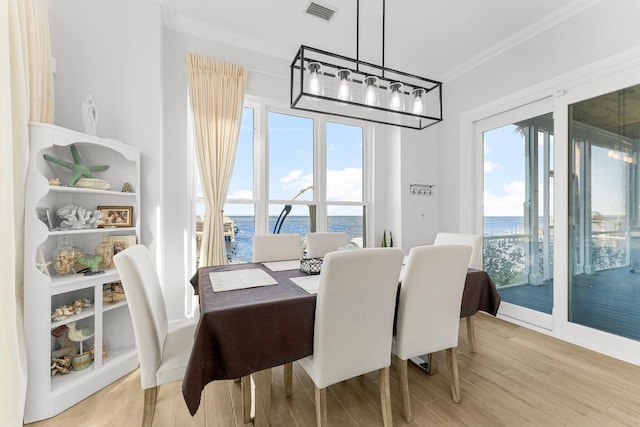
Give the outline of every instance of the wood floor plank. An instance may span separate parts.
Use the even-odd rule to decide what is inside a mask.
[[[413,423],[402,421],[396,369],[392,362],[390,384],[394,426],[496,426],[635,426],[640,418],[640,367],[616,360],[481,313],[475,319],[477,353],[471,353],[466,343],[466,329],[461,326],[458,360],[462,403],[454,404],[450,397],[449,376],[443,353],[434,355],[440,363],[440,373],[430,376],[410,362],[408,369]],[[190,417],[181,392],[181,382],[160,386],[154,427],[249,427],[243,424],[240,385],[230,381],[216,381],[205,387],[200,408],[195,417]],[[103,427],[137,427],[141,424],[143,397],[138,370],[82,401],[55,417],[27,425],[31,427],[59,427],[80,426]],[[374,372],[329,387],[327,391],[328,420],[331,427],[382,426],[380,406],[378,375]],[[298,363],[293,363],[293,395],[288,398],[284,396],[281,367],[273,368],[272,377],[271,425],[275,427],[315,427],[314,384]]]

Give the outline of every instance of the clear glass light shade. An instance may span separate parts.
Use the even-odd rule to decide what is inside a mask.
[[[404,101],[403,84],[399,82],[393,82],[389,84],[387,91],[388,93],[388,108],[395,111],[404,111]]]
[[[425,96],[426,91],[422,88],[416,88],[411,91],[411,113],[418,115],[424,115],[426,110],[425,101],[426,103]]]
[[[308,87],[307,89],[310,94],[324,96],[324,85],[323,76],[321,70],[321,64],[317,62],[310,62],[308,65]]]
[[[352,101],[351,78],[351,71],[342,69],[336,73],[336,97],[341,100],[348,101]]]
[[[379,106],[379,97],[378,93],[379,87],[378,82],[378,78],[374,76],[368,76],[363,79],[362,88],[362,97],[364,105],[375,106]]]

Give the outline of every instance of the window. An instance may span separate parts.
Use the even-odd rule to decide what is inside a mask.
[[[345,231],[349,240],[354,240],[363,247],[363,242],[359,240],[364,236],[364,225],[365,211],[362,204],[363,198],[363,127],[352,126],[339,123],[327,122],[326,129],[327,140],[326,149],[327,154],[326,181],[327,215],[327,231]]]
[[[349,239],[361,246],[366,246],[366,210],[369,202],[365,196],[365,134],[363,126],[346,122],[326,121],[324,117],[316,115],[303,116],[251,104],[244,108],[237,153],[224,212],[224,220],[227,255],[231,263],[251,262],[252,235],[268,233],[295,233],[303,236],[310,232],[321,231],[344,231]],[[198,220],[196,224],[196,258],[199,253],[204,203],[198,174],[196,176],[195,210]]]

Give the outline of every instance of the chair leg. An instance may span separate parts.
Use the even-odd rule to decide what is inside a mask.
[[[292,363],[288,363],[283,366],[284,372],[284,392],[286,397],[290,397],[292,394]]]
[[[457,350],[455,346],[446,350],[447,361],[449,370],[450,384],[451,388],[452,400],[456,403],[461,403],[460,392],[459,379],[457,359]]]
[[[143,414],[142,427],[151,427],[153,422],[159,386],[157,386],[152,388],[144,389],[144,399]]]
[[[315,403],[317,426],[320,427],[327,427],[327,413],[326,392],[326,388],[321,389],[315,386]]]
[[[407,422],[412,422],[412,417],[410,403],[410,399],[408,383],[408,361],[400,359],[398,361],[398,377],[401,399],[401,412],[403,419]]]
[[[386,427],[391,427],[393,423],[391,404],[390,391],[390,377],[389,373],[390,369],[387,365],[387,367],[379,369],[378,374],[379,372],[380,394],[382,415],[383,417],[383,425]]]
[[[243,415],[243,421],[245,424],[251,422],[251,404],[252,400],[251,395],[251,378],[249,375],[241,378],[242,403]]]
[[[427,355],[427,363],[428,369],[427,374],[430,375],[434,375],[438,373],[439,371],[439,364],[437,358],[435,357],[435,353],[431,353]]]
[[[256,387],[255,392],[255,416],[254,427],[271,426],[271,387],[272,383],[271,378],[271,367],[263,370],[259,371],[255,374]]]
[[[474,321],[472,316],[470,316],[466,318],[467,328],[468,342],[470,347],[470,351],[473,353],[477,352],[476,351],[475,333],[474,328]]]

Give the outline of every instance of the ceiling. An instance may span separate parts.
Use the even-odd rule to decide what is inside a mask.
[[[592,6],[602,0],[391,0],[386,3],[385,66],[441,81],[447,81],[500,53]],[[363,0],[360,5],[360,34],[359,53],[356,48],[356,0],[319,0],[314,2],[337,10],[332,20],[328,22],[305,13],[310,0],[163,0],[164,26],[202,37],[261,52],[290,61],[301,44],[354,58],[358,53],[361,60],[382,65],[382,0]]]

